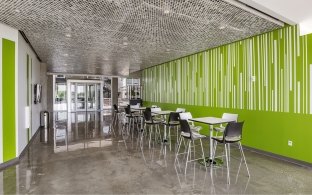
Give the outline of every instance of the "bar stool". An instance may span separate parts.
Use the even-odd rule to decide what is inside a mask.
[[[132,130],[132,139],[133,137],[135,126],[135,121],[137,124],[138,125],[137,118],[140,116],[136,114],[132,114],[130,107],[131,106],[127,106],[126,108],[125,106],[125,112],[128,123],[128,132],[130,132]],[[137,127],[138,130],[138,126]],[[131,127],[132,125],[132,128]]]
[[[120,112],[117,105],[115,103],[113,106],[114,110],[113,121],[113,126],[115,126],[118,121]]]
[[[185,169],[185,175],[186,175],[188,163],[201,159],[203,159],[206,171],[207,169],[205,156],[201,139],[203,139],[207,137],[196,132],[191,131],[191,129],[189,123],[188,124],[187,120],[180,120],[179,123],[181,132],[179,140],[178,145],[175,156],[175,161],[176,163],[178,159],[178,155],[183,154],[185,154],[185,152],[184,153],[179,153],[181,146],[182,140],[185,139],[187,140],[186,149],[185,151],[187,150],[187,155]],[[195,141],[199,139],[202,153],[201,158],[196,158],[195,153]],[[192,147],[193,149],[194,154],[193,157],[195,158],[191,159]]]
[[[229,166],[230,158],[230,153],[227,151],[231,149],[228,146],[232,143],[238,143],[239,151],[240,149],[241,158],[241,162],[244,161],[247,170],[248,176],[249,178],[250,176],[249,170],[248,168],[242,146],[240,140],[241,142],[242,136],[242,130],[244,122],[230,122],[232,123],[228,123],[226,127],[222,136],[214,136],[211,138],[214,142],[214,150],[212,156],[212,163],[214,160],[217,147],[217,143],[219,143],[224,144],[224,148],[226,156],[227,176],[227,181],[230,185],[230,164]]]
[[[159,123],[160,125],[162,121],[158,120],[154,120],[152,117],[151,111],[147,110],[146,109],[143,113],[144,119],[144,125],[143,132],[141,132],[141,137],[140,135],[141,143],[141,148],[143,145],[143,137],[146,130],[147,132],[147,126],[149,129],[148,128],[149,140],[149,149],[151,145],[152,134],[154,133],[155,140],[156,141],[158,137],[161,142],[161,137]],[[154,132],[154,126],[156,127]]]
[[[163,122],[163,124],[165,128],[165,130],[164,128],[165,132],[168,126],[168,131],[170,146],[169,144],[170,151],[171,149],[171,128],[176,128],[176,134],[177,138],[176,141],[176,145],[177,147],[178,139],[178,128],[180,124],[179,119],[180,119],[179,117],[179,113],[175,112],[171,112],[169,115],[167,122]],[[166,139],[165,137],[164,139]]]
[[[227,113],[223,113],[222,118],[222,119],[226,119],[231,120],[237,122],[238,116],[238,114]],[[212,129],[216,132],[216,136],[218,136],[219,133],[224,133],[225,127],[225,125],[224,127],[221,123],[219,127],[215,127]],[[230,153],[230,148],[229,151]]]

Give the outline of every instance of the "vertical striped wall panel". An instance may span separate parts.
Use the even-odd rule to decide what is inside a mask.
[[[312,81],[310,75],[312,64],[312,34],[300,37],[298,26],[289,26],[284,28],[237,42],[212,49],[175,60],[143,70],[144,100],[154,102],[193,105],[214,107],[266,111],[311,114],[312,110],[310,89]]]

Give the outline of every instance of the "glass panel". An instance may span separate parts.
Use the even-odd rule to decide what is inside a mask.
[[[77,110],[84,110],[86,108],[85,105],[86,89],[86,85],[84,84],[77,84],[77,89],[76,93],[77,97]]]
[[[101,106],[100,108],[101,104],[100,105],[101,97],[101,85],[100,84],[96,84],[96,91],[97,89],[96,97],[97,95],[96,100],[96,108],[97,110],[101,110]]]
[[[76,105],[75,107],[76,102],[75,98],[76,100],[76,84],[74,83],[72,84],[71,85],[71,110],[74,111],[76,110]]]
[[[88,110],[94,110],[95,108],[95,85],[93,84],[89,84],[87,85],[88,89]]]
[[[106,78],[104,79],[103,94],[103,105],[104,109],[111,109],[111,105],[112,107],[111,102],[111,80],[110,78]]]
[[[54,106],[55,110],[59,111],[63,110],[67,110],[67,106],[66,91],[66,83],[55,83],[55,95],[56,93],[54,104],[55,102]]]

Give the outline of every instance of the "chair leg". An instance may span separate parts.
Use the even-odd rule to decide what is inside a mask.
[[[231,153],[230,148],[230,143],[228,143],[228,153],[230,158],[231,155],[229,154]],[[232,160],[229,158],[229,162]]]
[[[169,137],[168,135],[169,139],[168,137],[170,152],[171,150],[171,128],[169,125],[168,129],[168,133]]]
[[[158,123],[156,126],[158,132],[159,140],[160,144],[162,141],[162,139],[159,125]]]
[[[238,142],[242,157],[243,157],[244,163],[245,163],[248,175],[249,178],[250,176],[249,169],[247,164],[246,161],[245,157],[241,143],[242,142]]]
[[[178,165],[180,171],[181,173],[181,169],[178,157],[180,150],[180,149],[182,142],[182,138],[184,142],[184,140],[182,136],[179,138],[179,140],[176,153],[175,155],[175,159],[174,163],[176,163],[177,161]]]
[[[176,125],[175,129],[176,127],[176,138],[177,136],[175,147],[175,151],[177,149],[177,145],[179,137],[178,134],[179,136],[179,129]]]
[[[176,152],[175,157],[175,163],[178,157],[179,152],[182,140],[182,137],[180,137],[180,140],[179,140]]]
[[[150,129],[149,134],[149,149],[151,147],[151,143],[153,128],[153,126],[149,125],[149,131]]]
[[[144,124],[143,131],[141,133],[140,142],[140,146],[142,150],[143,148],[143,139],[145,132],[146,134],[147,129],[146,128],[146,124]]]
[[[227,181],[229,185],[230,183],[230,175],[229,164],[229,160],[227,159],[229,159],[227,147],[227,144],[225,144],[224,147],[226,155],[226,159],[227,171]]]
[[[211,161],[211,165],[209,166],[213,167],[213,164],[215,157],[217,146],[217,142],[215,141],[213,141],[213,145],[214,149],[213,147],[212,159],[210,159]]]
[[[191,143],[189,139],[188,141],[188,145],[187,143],[188,147],[187,151],[188,150],[187,152],[187,156],[185,168],[185,178],[186,176],[187,168],[189,156],[190,154],[190,145]]]
[[[202,141],[200,138],[200,142],[202,153],[202,157],[204,161],[204,165],[207,172],[207,167],[206,160],[203,148]]]

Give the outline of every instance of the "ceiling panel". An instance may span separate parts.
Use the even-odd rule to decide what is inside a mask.
[[[84,74],[98,74],[118,76],[126,76],[131,72],[201,51],[279,28],[280,26],[274,23],[221,0],[85,0],[1,0],[0,5],[0,21],[23,31],[42,60],[47,63],[49,72]]]

